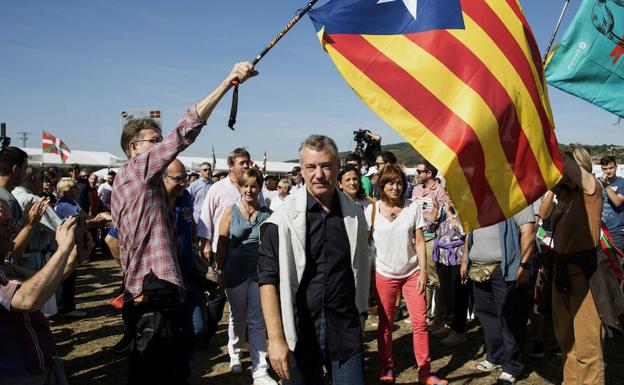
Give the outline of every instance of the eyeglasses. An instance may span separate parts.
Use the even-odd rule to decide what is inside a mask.
[[[162,142],[163,141],[163,137],[161,136],[156,136],[156,137],[145,139],[138,139],[133,141],[136,142],[149,142],[153,143],[153,144]]]
[[[207,172],[211,171],[211,169],[201,169],[202,172]]]
[[[415,171],[419,174],[428,172],[430,170],[422,170],[418,169]]]
[[[175,176],[175,177],[167,175],[167,178],[169,178],[175,182],[179,184],[182,183],[186,183],[187,181],[187,177],[186,175],[180,176]]]

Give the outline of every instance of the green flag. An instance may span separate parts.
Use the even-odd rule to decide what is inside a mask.
[[[570,26],[548,60],[546,68],[546,75],[548,83],[566,92],[586,100],[624,118],[624,0],[583,0],[581,5]]]

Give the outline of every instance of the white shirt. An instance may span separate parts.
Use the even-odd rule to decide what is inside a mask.
[[[281,206],[285,199],[279,195],[272,199],[271,200],[270,207],[269,207],[271,211],[274,211]]]
[[[106,208],[110,210],[111,206],[111,202],[112,186],[106,182],[99,186],[98,191],[99,198]]]
[[[373,244],[376,250],[375,268],[378,273],[385,277],[396,279],[400,279],[408,277],[415,273],[419,268],[418,258],[415,246],[415,230],[426,226],[421,206],[407,199],[404,207],[395,220],[391,222],[382,215],[379,210],[382,203],[378,202],[375,206],[377,211],[375,218],[373,237]],[[373,205],[369,205],[365,210],[365,214],[370,230]]]
[[[223,214],[226,208],[233,205],[239,200],[241,195],[237,185],[231,180],[230,175],[212,185],[208,191],[202,205],[200,217],[197,226],[197,232],[199,237],[210,240],[212,245],[212,249],[216,254],[217,248],[219,225]]]

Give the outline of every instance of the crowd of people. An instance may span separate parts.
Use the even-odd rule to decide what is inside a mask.
[[[604,251],[600,239],[606,237],[616,249],[624,250],[624,179],[616,175],[616,159],[609,156],[601,158],[602,176],[591,175],[591,159],[584,147],[572,146],[564,151],[565,164],[562,181],[544,197],[505,221],[466,233],[442,177],[431,163],[421,161],[411,181],[393,153],[378,151],[369,162],[356,152],[341,160],[335,141],[324,135],[310,135],[299,148],[300,164],[286,176],[266,175],[250,165],[250,153],[244,148],[233,149],[227,157],[228,172],[215,176],[210,162],[201,163],[199,174],[190,173],[176,157],[196,139],[216,105],[235,80],[241,83],[257,74],[250,63],[239,63],[208,96],[190,107],[172,132],[164,136],[159,125],[152,119],[131,120],[122,128],[121,145],[129,160],[116,172],[109,172],[105,180],[74,164],[66,177],[57,169],[38,170],[29,166],[26,152],[11,146],[0,151],[0,384],[67,384],[62,364],[54,355],[54,341],[45,316],[86,317],[75,305],[76,267],[87,262],[96,244],[115,260],[124,274],[121,285],[124,334],[113,350],[129,355],[128,384],[188,384],[193,354],[211,341],[229,303],[228,349],[230,373],[245,374],[241,356],[247,344],[251,360],[251,382],[256,385],[289,384],[365,384],[364,327],[370,314],[378,314],[377,339],[380,383],[393,384],[398,375],[393,358],[393,325],[399,318],[410,324],[418,383],[430,385],[448,384],[431,368],[430,338],[439,338],[445,346],[465,344],[468,316],[473,313],[484,331],[486,356],[474,369],[485,372],[499,371],[498,384],[513,384],[523,376],[527,325],[532,324],[532,357],[544,357],[544,317],[550,317],[563,361],[564,384],[605,384],[604,337],[622,331],[621,317],[624,312],[622,261]],[[379,145],[382,137],[368,132],[368,140]],[[550,236],[539,238],[540,229]]]

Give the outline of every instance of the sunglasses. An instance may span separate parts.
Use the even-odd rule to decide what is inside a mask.
[[[204,172],[208,172],[212,170],[208,169],[203,169],[200,171]]]
[[[417,168],[416,172],[419,174],[428,172],[430,170],[418,170]]]

